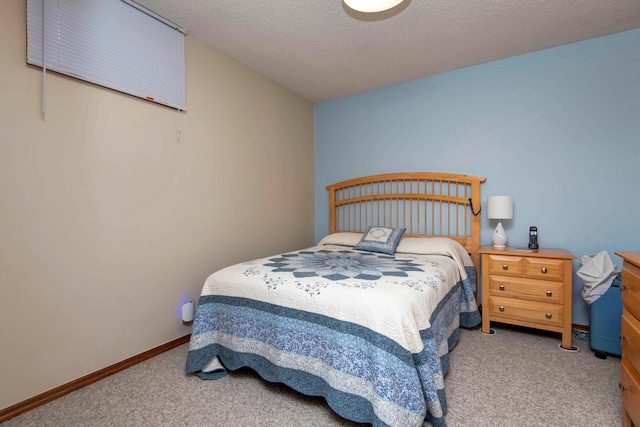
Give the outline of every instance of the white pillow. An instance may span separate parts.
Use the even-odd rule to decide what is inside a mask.
[[[353,247],[358,244],[362,237],[364,233],[346,232],[339,232],[325,236],[318,244],[318,246],[323,245],[333,245],[348,246]]]
[[[402,237],[396,249],[396,253],[421,254],[439,254],[446,253],[453,250],[465,259],[470,258],[462,246],[457,241],[442,237]],[[337,232],[325,236],[318,244],[318,246],[325,245],[333,245],[353,247],[357,245],[363,237],[364,233],[350,232]]]
[[[396,249],[396,253],[423,254],[457,254],[466,264],[467,262],[471,263],[471,259],[469,255],[461,244],[455,240],[444,237],[404,237],[401,240]]]

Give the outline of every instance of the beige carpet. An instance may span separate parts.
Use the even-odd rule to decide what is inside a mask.
[[[559,349],[559,335],[529,330],[497,326],[495,335],[484,335],[476,329],[462,330],[460,341],[451,354],[451,368],[444,380],[449,407],[446,417],[448,427],[467,426],[495,426],[596,427],[620,425],[621,403],[618,390],[620,359],[612,356],[604,360],[595,358],[586,341],[574,337],[574,344],[581,348],[576,354]],[[184,345],[5,422],[1,427],[34,426],[321,426],[353,426],[360,425],[340,418],[329,409],[323,399],[303,396],[281,385],[265,382],[249,370],[236,371],[221,380],[205,381],[183,372],[188,345]]]

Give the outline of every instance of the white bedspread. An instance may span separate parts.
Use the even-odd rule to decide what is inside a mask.
[[[304,393],[323,395],[336,412],[352,420],[380,425],[420,425],[425,418],[437,425],[444,425],[444,374],[448,367],[448,352],[455,344],[460,323],[479,323],[479,317],[467,270],[473,267],[470,257],[458,243],[447,239],[421,239],[403,238],[394,256],[351,249],[361,235],[353,232],[329,236],[312,248],[241,263],[223,269],[209,276],[203,287],[192,336],[187,371],[194,372],[203,370],[212,357],[219,355],[224,365],[245,365],[249,353],[259,354],[261,370],[272,372],[275,368],[296,371],[286,383]],[[367,402],[375,415],[360,416],[360,409],[353,413],[335,400],[334,392],[354,396]],[[298,373],[319,379],[330,387],[316,391],[305,388],[310,377],[297,377]],[[235,361],[237,354],[242,354],[243,362]],[[269,375],[253,367],[269,380]]]

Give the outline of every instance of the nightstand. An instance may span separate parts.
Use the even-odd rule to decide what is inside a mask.
[[[520,250],[515,247],[508,247],[504,249],[495,249],[491,246],[482,246],[479,251],[481,255],[482,329],[483,333],[491,333],[490,326],[491,321],[562,333],[562,349],[575,350],[572,344],[572,260],[577,258],[567,250],[561,249],[542,248],[531,250]]]

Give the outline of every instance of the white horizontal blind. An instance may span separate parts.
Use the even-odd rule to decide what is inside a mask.
[[[181,110],[186,110],[185,95],[185,73],[184,32],[181,28],[128,0],[27,0],[27,63],[51,70]]]

